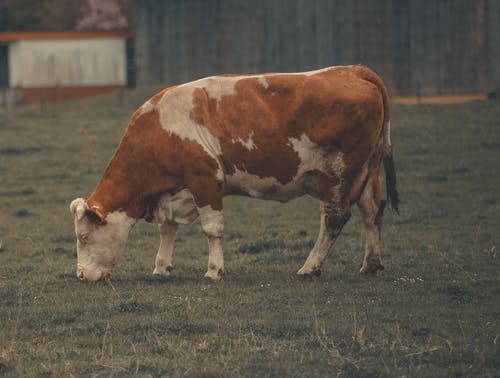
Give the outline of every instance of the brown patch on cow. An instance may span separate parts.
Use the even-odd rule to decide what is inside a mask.
[[[334,198],[334,195],[331,189],[340,184],[340,179],[337,177],[333,177],[328,175],[324,172],[315,169],[315,173],[317,182],[318,193],[319,199],[325,202],[333,202]]]
[[[289,183],[296,175],[300,161],[299,156],[288,139],[291,135],[283,132],[280,117],[278,104],[272,104],[270,99],[262,100],[262,96],[266,96],[265,91],[256,78],[245,78],[236,83],[236,96],[223,96],[219,101],[208,97],[207,93],[200,88],[193,91],[193,107],[190,116],[193,121],[208,128],[212,134],[218,138],[221,146],[222,153],[219,159],[223,162],[225,174],[234,174],[236,170],[244,171],[262,178],[267,177],[273,177],[282,184]],[[254,148],[249,149],[244,145],[251,140]]]
[[[159,115],[155,109],[142,114],[136,112],[132,118],[121,142],[97,186],[87,202],[99,204],[105,214],[120,209],[126,211],[128,216],[137,219],[142,217],[150,221],[159,198],[164,193],[174,193],[188,187],[192,193],[196,203],[200,207],[210,205],[217,210],[221,209],[220,195],[206,188],[219,185],[215,177],[218,167],[217,162],[206,153],[201,145],[191,140],[183,140],[178,136],[163,129],[160,122]]]
[[[202,175],[189,175],[186,179],[186,186],[193,196],[196,205],[200,208],[210,205],[213,210],[221,211],[223,207],[222,196],[222,182],[216,178],[217,169],[212,169],[209,174],[208,171]]]
[[[163,98],[164,94],[167,92],[168,88],[159,92],[149,99],[149,102],[154,105],[157,105],[159,101]]]
[[[140,108],[136,109],[136,110],[132,115],[129,122],[129,125],[136,122],[138,118],[142,115],[143,111],[141,106]]]
[[[343,67],[319,73],[308,78],[308,85],[303,85],[301,104],[295,112],[294,122],[304,125],[306,135],[314,142],[320,145],[333,147],[346,154],[358,149],[360,141],[365,141],[372,145],[382,126],[383,104],[380,92],[376,86],[370,82],[360,79],[355,72],[347,67]]]
[[[382,200],[379,205],[376,216],[375,217],[374,223],[377,227],[379,232],[379,239],[380,237],[382,223],[382,220],[386,204],[386,200]]]
[[[290,138],[300,139],[305,134],[310,140],[323,148],[325,156],[340,151],[346,156],[346,177],[348,183],[353,184],[360,169],[366,161],[382,127],[383,113],[383,102],[380,92],[374,84],[358,77],[357,69],[345,68],[326,70],[310,76],[302,75],[262,75],[268,84],[265,89],[259,81],[259,77],[243,77],[235,83],[235,94],[223,96],[220,100],[210,98],[204,89],[198,88],[193,91],[193,108],[190,116],[193,121],[208,128],[220,141],[222,154],[219,158],[222,162],[226,174],[233,175],[236,169],[250,173],[262,178],[273,177],[282,184],[290,183],[296,175],[301,162],[291,143]],[[251,140],[252,150],[244,145]],[[318,180],[323,181],[321,175]]]

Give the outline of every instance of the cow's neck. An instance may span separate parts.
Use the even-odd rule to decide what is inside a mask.
[[[141,122],[140,126],[133,122],[129,126],[126,133],[96,188],[87,201],[89,206],[96,205],[102,207],[104,214],[120,210],[126,212],[129,217],[136,219],[144,218],[149,221],[152,217],[158,201],[161,195],[166,192],[173,192],[180,189],[166,178],[161,166],[161,162],[154,158],[159,154],[154,150],[159,142],[156,127],[153,122]]]
[[[148,196],[147,189],[148,182],[140,182],[140,178],[136,174],[136,170],[130,161],[124,161],[121,155],[118,150],[106,169],[100,181],[92,194],[87,201],[89,207],[98,206],[105,215],[112,212],[119,211],[125,211],[129,217],[137,220],[144,216],[146,211],[145,200]]]

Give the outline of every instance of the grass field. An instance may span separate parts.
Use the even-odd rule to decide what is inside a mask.
[[[318,201],[306,197],[284,204],[233,197],[225,199],[226,233],[224,239],[227,275],[218,283],[204,281],[208,249],[198,223],[181,228],[175,244],[174,273],[168,280],[151,276],[159,238],[155,226],[142,222],[133,230],[124,258],[115,269],[112,281],[89,284],[77,282],[73,220],[67,206],[74,197],[89,195],[117,145],[133,109],[145,100],[152,91],[129,91],[120,107],[114,96],[48,106],[0,110],[0,376],[148,376],[231,377],[235,376],[368,377],[385,376],[430,377],[449,376],[494,377],[500,376],[500,118],[500,102],[431,106],[393,106],[392,132],[402,202],[399,216],[388,211],[384,219],[382,251],[385,268],[376,278],[358,275],[363,255],[363,236],[357,209],[324,266],[322,277],[304,281],[295,276],[312,246],[318,229]]]

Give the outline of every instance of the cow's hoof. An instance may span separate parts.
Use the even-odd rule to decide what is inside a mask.
[[[160,268],[156,267],[155,268],[153,272],[154,275],[167,277],[170,276],[171,272],[174,268],[173,265],[170,264],[164,268]]]
[[[170,272],[168,271],[162,271],[158,270],[155,268],[154,272],[153,270],[153,275],[157,276],[166,277],[170,276]]]
[[[306,277],[310,277],[314,276],[319,277],[321,274],[321,270],[320,268],[306,269],[305,270],[303,266],[297,273],[298,276],[306,278]]]
[[[204,278],[210,279],[216,281],[220,280],[225,273],[223,269],[222,268],[218,270],[210,270],[205,273]]]
[[[384,270],[384,266],[380,263],[376,263],[378,264],[365,265],[364,264],[360,270],[361,275],[362,274],[371,275],[376,275],[379,270]]]

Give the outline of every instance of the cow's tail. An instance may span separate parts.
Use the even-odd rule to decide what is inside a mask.
[[[383,161],[385,173],[386,181],[386,185],[387,199],[391,207],[398,213],[399,207],[399,193],[397,189],[397,181],[393,155],[393,148],[390,142],[390,119],[384,126],[384,156]]]
[[[383,138],[383,163],[385,172],[386,184],[387,202],[397,213],[399,208],[399,194],[397,188],[396,170],[394,165],[393,148],[391,143],[390,132],[391,123],[390,120],[390,109],[388,92],[381,78],[367,67],[361,65],[356,67],[358,67],[360,77],[374,84],[380,91],[383,99],[384,115],[382,133],[381,137]]]

